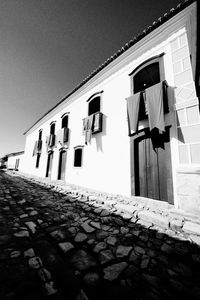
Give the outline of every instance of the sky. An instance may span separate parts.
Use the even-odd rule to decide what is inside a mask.
[[[0,0],[0,7],[0,157],[8,153],[24,150],[25,140],[24,132],[45,113],[78,85],[87,76],[131,39],[140,33],[171,8],[176,7],[180,0],[62,0]]]

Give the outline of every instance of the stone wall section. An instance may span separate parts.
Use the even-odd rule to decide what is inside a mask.
[[[179,159],[176,179],[177,181],[177,191],[179,208],[196,214],[200,214],[200,119],[198,102],[192,70],[192,57],[190,53],[190,49],[187,37],[187,32],[184,33],[172,41],[171,44],[172,57],[174,74],[175,94],[176,102],[177,131],[178,147]]]
[[[200,164],[200,120],[199,111],[192,69],[191,63],[192,57],[190,54],[188,42],[186,32],[181,35],[171,42],[172,59],[173,63],[175,90],[175,94],[177,109],[177,134],[179,145],[178,144],[179,156],[179,163],[188,165],[189,164]]]

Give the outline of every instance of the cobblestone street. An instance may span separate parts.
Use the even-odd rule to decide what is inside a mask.
[[[14,173],[0,172],[0,299],[19,300],[62,299],[90,300],[95,299],[156,299],[200,299],[200,247],[179,235],[169,235],[169,231],[152,225],[146,226],[137,220],[136,215],[124,214],[124,216],[118,215],[113,205],[116,199],[109,199],[109,205],[100,207],[101,200],[93,196],[85,196],[71,190],[58,191],[54,188],[39,184],[30,179],[21,177]]]

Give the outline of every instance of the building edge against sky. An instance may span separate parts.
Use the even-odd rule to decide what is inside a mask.
[[[127,44],[123,50],[117,53],[93,73],[70,94],[36,122],[26,133],[25,153],[18,169],[23,172],[42,177],[48,177],[53,180],[64,179],[66,182],[101,191],[129,196],[136,195],[166,201],[184,210],[196,213],[200,213],[200,124],[198,92],[199,92],[199,63],[197,59],[199,50],[198,43],[199,21],[197,17],[198,1],[186,1],[181,5],[162,18],[133,42]],[[160,85],[163,90],[160,105],[164,104],[163,112],[164,122],[164,133],[149,129],[149,122],[156,109],[147,99]],[[139,101],[133,114],[138,121],[138,128],[130,131],[130,111],[127,119],[127,104],[130,99],[135,100],[139,94]]]

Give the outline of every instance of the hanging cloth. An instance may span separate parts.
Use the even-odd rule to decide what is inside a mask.
[[[101,117],[100,113],[96,113],[95,115],[94,113],[94,117],[93,130],[95,131],[99,129],[100,127],[100,115]]]
[[[46,137],[46,152],[47,154],[49,149],[50,135]]]
[[[38,141],[35,141],[34,145],[33,152],[32,156],[35,156],[37,152]]]
[[[87,118],[87,120],[85,134],[85,144],[89,144],[87,143],[90,142],[92,137],[92,132],[94,120],[94,116],[93,114],[91,115]]]
[[[163,132],[165,131],[164,115],[163,100],[163,83],[161,82],[157,84],[150,87],[146,89],[146,100],[148,113],[149,125],[151,131],[154,128],[156,128]]]
[[[127,103],[127,108],[128,120],[130,134],[131,133],[137,132],[138,122],[139,107],[140,103],[141,94],[140,92],[138,93],[133,95],[127,98],[126,97]]]

